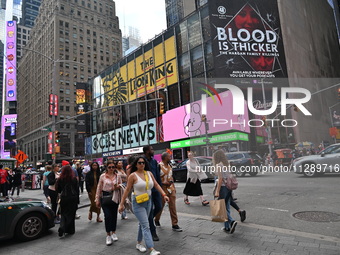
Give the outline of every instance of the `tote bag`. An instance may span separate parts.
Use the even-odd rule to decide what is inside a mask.
[[[211,218],[213,222],[223,222],[228,221],[225,199],[220,199],[218,200],[214,200],[210,201],[210,206]]]

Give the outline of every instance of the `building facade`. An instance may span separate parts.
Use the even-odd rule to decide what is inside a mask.
[[[195,11],[196,7],[196,1],[198,0],[166,0],[166,13],[167,25],[168,27],[172,26],[176,24],[181,20],[192,12]]]
[[[22,19],[20,23],[24,26],[31,28],[35,25],[34,24],[35,20],[39,13],[39,8],[41,4],[42,0],[23,0],[22,3]]]
[[[86,138],[86,153],[88,158],[97,158],[118,157],[141,152],[143,146],[147,144],[153,145],[157,154],[167,149],[171,149],[175,159],[183,159],[189,149],[194,150],[199,155],[210,155],[216,148],[223,148],[227,151],[244,150],[256,150],[262,153],[268,152],[268,144],[272,144],[273,148],[288,147],[293,148],[298,141],[310,141],[316,144],[329,138],[328,129],[331,123],[329,116],[320,116],[320,112],[328,112],[328,107],[338,102],[333,89],[318,97],[306,105],[314,115],[306,117],[300,112],[294,112],[290,106],[286,115],[282,117],[280,105],[269,118],[278,118],[280,123],[295,119],[300,123],[295,127],[275,123],[270,127],[263,125],[257,128],[244,125],[251,119],[260,120],[264,118],[244,110],[243,114],[232,113],[233,102],[229,91],[221,89],[214,91],[213,87],[216,83],[233,84],[242,89],[250,86],[254,88],[253,106],[257,111],[273,105],[272,87],[305,87],[313,93],[329,87],[329,81],[314,80],[312,85],[305,80],[301,85],[299,78],[322,78],[327,77],[338,78],[340,74],[337,68],[340,60],[336,36],[336,29],[331,9],[326,1],[321,2],[316,0],[311,4],[294,1],[272,1],[264,7],[259,1],[211,1],[153,40],[140,47],[90,81],[89,85],[92,91],[92,109],[98,109],[91,114],[91,135]],[[251,34],[243,27],[241,17],[236,16],[241,12],[255,13],[253,18],[259,37],[250,42]],[[316,33],[306,28],[313,25],[321,29],[320,23],[326,24],[327,29]],[[219,127],[212,123],[212,119],[229,120]],[[210,95],[203,106],[202,91]],[[313,54],[313,59],[307,50],[309,43],[317,47],[310,50]],[[268,137],[270,128],[273,137]],[[232,33],[238,29],[243,33]],[[207,111],[203,115],[203,108]],[[303,12],[303,16],[297,14]]]
[[[56,121],[64,121],[57,126],[57,130],[61,133],[60,138],[61,153],[57,155],[57,159],[69,159],[75,157],[83,157],[83,134],[78,134],[76,127],[77,121],[68,118],[76,115],[76,83],[86,81],[114,62],[121,58],[121,32],[119,28],[119,22],[115,12],[115,2],[107,0],[98,1],[92,0],[74,1],[59,0],[57,1],[43,1],[35,24],[30,33],[30,39],[26,47],[27,48],[19,63],[19,72],[26,74],[25,78],[19,76],[18,89],[18,143],[21,149],[26,152],[32,164],[44,159],[48,151],[48,131],[43,127],[50,127],[51,123],[48,100],[52,90],[52,86],[56,86],[57,94],[59,98],[59,114]],[[56,70],[55,84],[53,84],[53,62],[56,62]]]

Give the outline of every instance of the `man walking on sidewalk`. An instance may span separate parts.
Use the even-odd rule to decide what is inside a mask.
[[[159,241],[159,237],[157,235],[156,231],[156,227],[154,223],[154,217],[161,211],[162,205],[162,199],[160,193],[154,188],[153,187],[151,196],[152,198],[152,203],[153,203],[151,211],[149,217],[149,223],[153,241]],[[156,180],[161,187],[161,183],[160,172],[159,167],[157,161],[153,158],[154,154],[154,151],[152,146],[147,145],[143,147],[144,157],[146,162],[147,162],[145,166],[145,170],[150,171],[151,171]]]
[[[183,229],[178,226],[178,218],[176,208],[176,190],[174,184],[172,173],[172,168],[170,164],[170,154],[166,152],[165,151],[162,155],[162,163],[161,161],[159,165],[160,167],[160,173],[162,184],[162,188],[167,196],[169,197],[170,201],[168,202],[169,208],[172,224],[172,228],[174,231],[181,232],[182,230]],[[160,226],[160,219],[165,203],[164,199],[162,199],[162,210],[157,214],[155,218],[155,222],[156,226]]]

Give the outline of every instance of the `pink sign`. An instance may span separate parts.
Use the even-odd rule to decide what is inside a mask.
[[[168,111],[163,115],[163,119],[164,141],[172,141],[184,138],[201,136],[205,134],[205,124],[202,120],[201,105],[201,100],[189,104],[169,111]],[[250,129],[247,123],[249,119],[246,100],[245,103],[245,115],[232,115],[232,108],[233,98],[231,93],[229,91],[218,94],[221,98],[221,104],[217,99],[216,101],[209,97],[207,99],[207,111],[206,116],[209,127],[208,134],[220,132],[224,132],[230,130],[236,130],[248,133],[250,133]]]

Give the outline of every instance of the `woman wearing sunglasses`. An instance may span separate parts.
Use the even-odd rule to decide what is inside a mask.
[[[111,245],[113,242],[118,240],[116,233],[117,218],[118,208],[118,203],[116,203],[112,200],[113,192],[119,189],[122,182],[120,176],[118,176],[115,163],[112,161],[107,161],[107,169],[106,173],[101,175],[99,181],[96,193],[96,206],[103,209],[105,220],[105,227],[107,234],[106,241],[106,245]]]
[[[132,198],[132,204],[134,213],[137,218],[139,222],[138,236],[137,241],[136,249],[142,252],[146,252],[146,249],[141,243],[144,236],[145,246],[150,250],[150,255],[157,255],[161,253],[154,249],[154,245],[149,225],[148,217],[150,213],[152,204],[151,193],[151,189],[154,187],[161,193],[167,203],[169,200],[165,193],[159,185],[150,171],[145,171],[145,159],[141,156],[136,158],[132,165],[131,169],[131,173],[128,178],[127,186],[122,198],[121,202],[119,206],[119,212],[121,213],[125,210],[124,203],[129,193],[133,187],[134,192]]]

